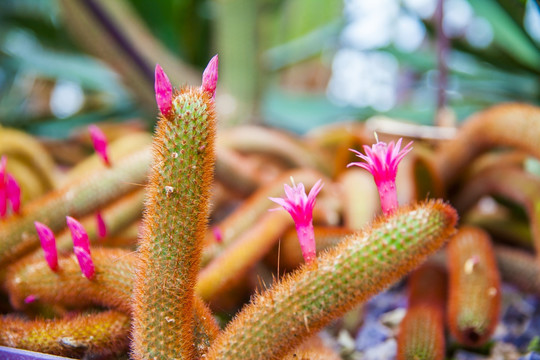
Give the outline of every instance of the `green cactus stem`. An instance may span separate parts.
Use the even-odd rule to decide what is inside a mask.
[[[130,320],[129,316],[124,313],[116,311],[105,311],[100,313],[84,314],[66,318],[49,320],[27,320],[9,315],[0,317],[0,345],[41,352],[61,356],[81,358],[100,358],[110,356],[119,355],[126,352],[129,346]]]
[[[532,105],[516,103],[508,103],[495,106],[474,114],[466,120],[454,139],[443,144],[437,150],[435,163],[438,169],[441,179],[446,186],[450,185],[455,179],[476,156],[492,147],[503,146],[518,148],[540,159],[540,149],[537,142],[540,137],[540,108]],[[511,128],[507,125],[511,123]]]
[[[329,323],[368,298],[381,291],[416,267],[431,253],[441,246],[454,231],[457,215],[453,208],[440,202],[433,201],[418,205],[403,207],[391,216],[375,222],[370,229],[347,237],[337,246],[319,256],[316,263],[305,265],[273,288],[258,296],[245,308],[236,317],[216,339],[207,354],[206,359],[248,360],[253,359],[276,359],[286,355],[303,341]]]
[[[27,305],[24,301],[32,297],[36,303],[47,305],[58,305],[78,309],[90,306],[101,306],[121,311],[127,314],[131,314],[133,285],[136,270],[137,258],[133,252],[120,249],[109,249],[96,247],[92,249],[92,256],[96,270],[95,275],[91,281],[83,277],[76,258],[72,253],[64,254],[59,257],[59,270],[55,272],[51,271],[43,257],[30,256],[16,263],[9,267],[6,284],[11,304],[17,309],[26,309]],[[194,303],[194,329],[197,357],[201,357],[219,332],[219,328],[207,306],[196,296]]]
[[[537,253],[540,253],[540,181],[537,177],[518,168],[510,167],[498,167],[489,169],[480,173],[464,185],[453,201],[456,207],[460,212],[464,212],[479,200],[482,196],[489,195],[498,195],[510,200],[520,205],[527,211],[533,240]]]
[[[218,144],[241,152],[258,153],[267,155],[278,158],[290,167],[309,168],[314,169],[329,177],[333,173],[332,163],[328,158],[315,147],[311,148],[301,141],[282,130],[271,129],[255,126],[246,126],[233,127],[219,134]]]
[[[55,177],[53,160],[49,154],[39,142],[31,136],[19,130],[6,128],[0,126],[0,156],[5,155],[12,160],[16,159],[24,164],[27,168],[36,178],[40,183],[39,187],[46,191],[55,188],[56,181]]]
[[[209,199],[215,160],[214,143],[216,124],[212,94],[196,88],[187,87],[174,96],[171,110],[161,117],[158,123],[153,145],[153,165],[147,190],[147,199],[139,250],[140,261],[134,288],[134,304],[133,319],[134,323],[132,356],[136,359],[193,359],[196,353],[194,334],[194,290],[197,278],[209,211]]]
[[[397,360],[443,360],[445,353],[445,327],[444,323],[445,315],[447,281],[445,272],[441,267],[428,263],[423,265],[412,273],[408,281],[409,297],[409,306],[405,317],[400,325],[397,341]]]
[[[460,343],[469,346],[479,346],[486,342],[492,334],[498,321],[501,303],[500,276],[497,267],[494,253],[489,235],[481,229],[472,227],[463,227],[458,232],[449,242],[447,250],[449,281],[448,320],[450,331]]]
[[[325,344],[323,340],[317,335],[310,338],[304,342],[293,351],[286,356],[281,359],[283,360],[340,360],[342,359],[337,352]]]
[[[512,283],[524,291],[540,295],[540,270],[538,266],[538,262],[534,255],[526,251],[505,246],[497,245],[495,248],[495,254],[498,266],[502,279],[507,282]]]
[[[138,184],[143,184],[146,180],[150,159],[150,151],[142,150],[120,160],[112,167],[98,171],[79,181],[66,186],[30,203],[23,207],[20,215],[11,217],[0,223],[0,268],[13,261],[39,246],[39,241],[34,226],[34,221],[42,222],[56,232],[66,227],[65,216],[69,215],[75,217],[80,217],[93,212],[115,199],[136,189]]]
[[[250,229],[243,234],[232,244],[223,251],[219,256],[215,258],[200,272],[196,287],[196,291],[204,300],[209,300],[221,292],[225,290],[240,277],[244,276],[255,264],[264,257],[287,229],[293,225],[289,215],[283,211],[275,211],[266,214]]]

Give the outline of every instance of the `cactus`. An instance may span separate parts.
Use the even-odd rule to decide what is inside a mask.
[[[347,237],[339,245],[318,257],[317,262],[303,267],[263,294],[254,299],[227,327],[215,340],[207,355],[206,359],[274,359],[285,355],[303,340],[355,306],[388,286],[416,267],[429,254],[440,247],[453,232],[458,217],[452,208],[440,202],[430,202],[400,209],[392,216],[375,222],[370,229]]]
[[[209,200],[215,155],[214,144],[216,124],[214,109],[213,93],[204,90],[204,81],[201,89],[188,87],[181,90],[173,96],[166,76],[158,65],[156,69],[156,89],[157,101],[162,113],[158,125],[153,146],[153,166],[147,191],[148,195],[139,252],[140,260],[134,289],[133,334],[134,344],[132,356],[136,359],[194,358],[195,352],[195,341],[192,329],[194,325],[193,313],[194,291],[209,211]]]
[[[450,331],[460,343],[470,346],[479,346],[489,339],[497,323],[501,304],[501,296],[500,277],[496,265],[495,255],[491,243],[489,235],[480,229],[472,227],[463,227],[450,241],[448,246],[449,288],[448,319]]]

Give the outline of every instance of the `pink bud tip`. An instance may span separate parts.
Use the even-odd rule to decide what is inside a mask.
[[[0,218],[4,218],[6,216],[7,210],[7,190],[5,186],[1,187],[0,188]]]
[[[107,229],[106,224],[100,211],[99,210],[96,214],[97,228],[98,232],[98,236],[101,238],[105,238],[107,235]]]
[[[50,228],[43,224],[39,222],[35,221],[34,224],[40,240],[41,246],[44,252],[44,257],[52,271],[57,271],[58,267],[57,251],[56,244],[56,240],[53,232]]]
[[[101,129],[95,125],[91,125],[88,127],[93,145],[96,152],[102,159],[107,166],[111,166],[111,164],[108,155],[108,143],[105,135]]]
[[[87,233],[83,226],[78,221],[68,215],[66,218],[68,227],[71,233],[73,241],[73,249],[79,263],[79,265],[83,274],[86,278],[90,279],[94,276],[95,272],[95,268],[91,257],[89,243],[89,238]]]
[[[157,64],[155,70],[155,87],[156,101],[159,109],[164,116],[168,115],[172,108],[172,102],[173,98],[171,82],[159,64]]]
[[[223,241],[223,234],[220,228],[216,226],[212,228],[212,231],[217,243],[222,243]]]
[[[210,61],[207,66],[203,73],[202,80],[202,84],[201,88],[202,90],[211,94],[213,99],[215,98],[215,95],[218,77],[218,55],[215,55]]]
[[[35,302],[37,300],[37,296],[35,295],[31,295],[27,296],[24,300],[24,303],[27,304],[29,304]]]
[[[17,181],[12,175],[8,173],[7,176],[7,187],[6,185],[7,198],[11,205],[12,209],[14,213],[19,213],[20,209],[21,199],[21,192],[20,187]]]

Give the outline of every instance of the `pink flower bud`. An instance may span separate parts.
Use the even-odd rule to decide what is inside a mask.
[[[83,274],[86,278],[90,279],[94,276],[95,272],[94,264],[91,257],[89,243],[89,238],[87,233],[83,226],[78,221],[68,215],[66,218],[68,227],[71,233],[73,241],[73,249],[79,263],[79,265]]]
[[[43,250],[45,259],[52,271],[57,271],[58,267],[58,260],[57,255],[56,240],[53,232],[50,228],[43,224],[39,222],[35,221],[34,224],[40,240],[41,246]]]
[[[107,229],[106,224],[100,211],[99,210],[96,214],[97,228],[98,236],[101,238],[105,238],[107,235]]]
[[[293,188],[286,184],[284,186],[286,198],[268,198],[281,206],[288,211],[294,220],[302,252],[305,262],[308,263],[316,259],[316,247],[312,220],[316,197],[323,187],[322,180],[318,180],[312,188],[308,196],[306,194],[305,189],[302,183],[295,185],[293,180]]]
[[[5,187],[6,183],[6,174],[7,160],[7,156],[5,155],[3,155],[0,160],[0,188]]]
[[[1,186],[3,187],[0,187],[0,218],[4,218],[6,216],[7,210],[7,190],[5,186]]]
[[[105,135],[101,129],[95,125],[90,125],[88,128],[89,130],[94,149],[96,152],[102,159],[107,166],[111,166],[111,164],[108,155],[108,143]]]
[[[157,64],[155,70],[155,89],[156,101],[159,109],[164,116],[168,115],[172,108],[172,102],[173,98],[171,82],[159,64]]]
[[[14,177],[9,173],[7,175],[7,187],[6,185],[7,198],[11,205],[12,209],[14,213],[19,213],[20,209],[21,199],[21,192],[20,187],[18,183]]]
[[[37,296],[35,295],[29,295],[24,299],[24,303],[27,304],[29,304],[35,302],[37,300]]]
[[[353,149],[348,149],[366,162],[354,162],[347,165],[347,167],[354,166],[358,166],[368,171],[373,175],[375,183],[378,188],[383,213],[387,215],[398,209],[397,195],[395,182],[398,166],[400,162],[407,153],[412,150],[412,141],[407,144],[404,148],[400,150],[402,139],[400,138],[395,145],[393,141],[388,144],[379,141],[371,147],[364,145],[365,155]]]
[[[222,243],[223,241],[223,234],[221,230],[218,226],[216,226],[212,228],[212,230],[213,234],[217,243]]]
[[[213,99],[215,99],[215,95],[218,77],[218,55],[215,55],[210,61],[207,66],[203,73],[202,80],[202,84],[201,88],[202,90],[211,94]]]

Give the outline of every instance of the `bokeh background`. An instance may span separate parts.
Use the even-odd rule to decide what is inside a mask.
[[[540,4],[536,0],[168,0],[0,0],[0,123],[54,140],[65,140],[77,135],[77,130],[91,123],[114,124],[151,129],[158,115],[153,92],[153,69],[159,62],[176,85],[200,83],[200,73],[214,53],[220,54],[220,75],[217,98],[220,125],[225,127],[248,123],[267,124],[302,133],[321,125],[344,120],[362,121],[375,114],[426,124],[439,122],[437,109],[447,108],[447,121],[460,121],[473,112],[493,104],[508,101],[540,103]]]

